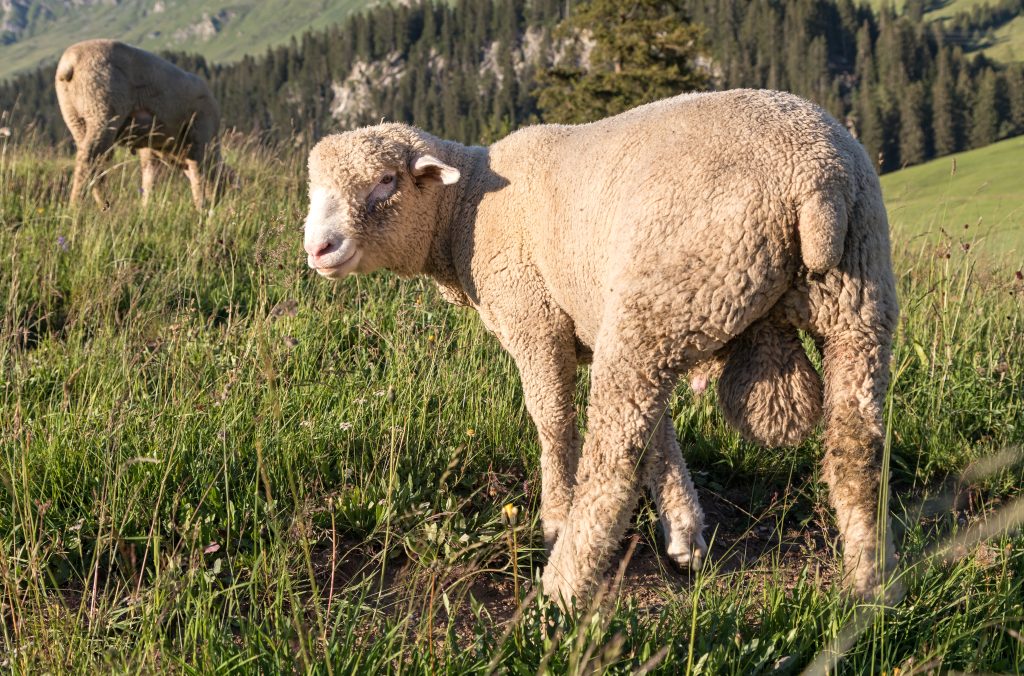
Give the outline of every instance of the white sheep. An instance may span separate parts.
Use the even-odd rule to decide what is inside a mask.
[[[674,97],[587,125],[528,127],[485,149],[445,141],[403,124],[382,124],[324,138],[309,157],[310,207],[303,236],[309,266],[330,279],[381,269],[434,278],[447,299],[471,305],[514,358],[521,375],[526,405],[540,433],[542,483],[541,514],[545,536],[554,546],[542,578],[545,592],[563,600],[591,595],[622,536],[642,484],[654,495],[670,555],[679,565],[699,566],[706,553],[701,510],[666,407],[679,376],[708,361],[720,361],[719,397],[728,419],[749,438],[772,444],[796,444],[810,433],[822,414],[822,383],[801,346],[797,329],[809,331],[823,349],[825,441],[823,471],[843,538],[848,584],[864,598],[880,591],[894,564],[893,539],[879,521],[883,403],[889,377],[890,342],[898,314],[885,211],[876,174],[862,147],[823,110],[788,93],[736,90]],[[592,359],[587,435],[580,454],[573,394],[578,362]]]
[[[102,175],[96,175],[101,161],[115,144],[121,143],[138,152],[142,170],[143,204],[148,202],[161,161],[182,167],[190,182],[194,203],[201,211],[207,197],[216,190],[215,183],[227,169],[222,164],[216,140],[220,121],[219,107],[207,85],[200,77],[184,71],[152,53],[113,40],[89,40],[69,46],[58,63],[55,86],[62,115],[75,141],[77,150],[71,195],[71,203],[76,203],[86,185],[93,179],[93,196],[102,209],[109,206],[101,191]]]

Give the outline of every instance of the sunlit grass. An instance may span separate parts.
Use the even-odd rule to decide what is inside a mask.
[[[1024,137],[1016,137],[974,150],[964,152],[884,175],[881,180],[897,245],[916,249],[922,242],[938,247],[957,248],[967,244],[988,263],[1016,270],[1024,266],[1024,183],[1020,179],[1021,158],[1024,154]]]

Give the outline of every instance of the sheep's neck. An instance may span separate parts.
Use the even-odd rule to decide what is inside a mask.
[[[452,187],[442,190],[437,211],[436,230],[423,272],[434,279],[446,300],[453,303],[467,305],[472,303],[474,294],[467,287],[470,259],[472,252],[472,234],[475,218],[473,212],[486,191],[486,182],[479,179],[487,173],[487,149],[479,146],[468,147],[455,143],[446,141],[441,148],[441,160],[461,170],[462,178]]]

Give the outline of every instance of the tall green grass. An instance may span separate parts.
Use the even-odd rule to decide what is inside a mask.
[[[523,408],[515,367],[470,311],[445,305],[429,282],[376,275],[329,284],[307,273],[301,248],[305,149],[232,144],[228,157],[245,181],[206,215],[194,212],[182,177],[167,177],[148,211],[141,210],[134,157],[118,154],[109,174],[112,210],[66,207],[70,159],[15,135],[0,144],[0,662],[16,673],[114,671],[242,672],[588,672],[741,673],[798,671],[846,627],[857,610],[836,591],[835,529],[815,467],[822,450],[816,438],[795,449],[768,451],[746,444],[727,428],[710,400],[679,391],[672,411],[711,521],[712,565],[692,578],[666,571],[655,554],[658,536],[650,506],[640,507],[635,531],[639,544],[617,594],[568,618],[541,604],[524,584],[515,598],[512,573],[531,581],[545,560],[536,522],[539,481],[537,436]],[[1021,446],[1024,369],[1021,316],[1022,283],[1011,270],[975,260],[974,250],[915,241],[896,249],[903,312],[888,408],[895,503],[903,560],[910,562],[1020,494],[1021,468],[1013,464],[969,475],[987,456]],[[1020,673],[1024,660],[1024,539],[1005,533],[944,563],[928,560],[908,578],[909,594],[901,605],[874,616],[838,664],[846,672],[933,668]],[[521,509],[515,524],[501,518],[506,503]]]

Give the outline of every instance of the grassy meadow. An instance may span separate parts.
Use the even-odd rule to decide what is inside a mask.
[[[231,145],[229,157],[245,181],[202,218],[193,211],[183,178],[166,179],[149,211],[141,211],[135,158],[120,154],[109,175],[110,211],[65,206],[71,159],[15,133],[0,146],[0,668],[17,673],[141,672],[204,673],[793,673],[831,663],[840,673],[1021,672],[1024,664],[1024,539],[1004,527],[1020,516],[1022,468],[1016,456],[1024,439],[1024,286],[1014,259],[978,256],[981,230],[958,213],[983,200],[967,169],[915,199],[915,182],[928,178],[928,166],[885,178],[893,212],[902,312],[887,413],[893,504],[908,596],[892,609],[859,608],[837,592],[836,530],[817,468],[820,434],[798,448],[770,451],[747,444],[725,426],[711,398],[678,391],[672,412],[708,517],[711,563],[698,575],[679,574],[664,564],[654,512],[642,503],[603,601],[568,617],[544,606],[530,590],[545,557],[537,522],[538,444],[511,361],[470,311],[445,305],[430,282],[381,274],[328,284],[305,269],[300,227],[305,208],[304,149]],[[984,206],[985,223],[1021,221],[1017,196]],[[814,662],[830,648],[834,662]]]
[[[971,245],[990,267],[1008,267],[1014,271],[1024,266],[1024,194],[1020,172],[1024,155],[1024,137],[1015,137],[988,146],[938,159],[883,176],[882,184],[895,239],[907,247],[915,237],[934,242]]]

